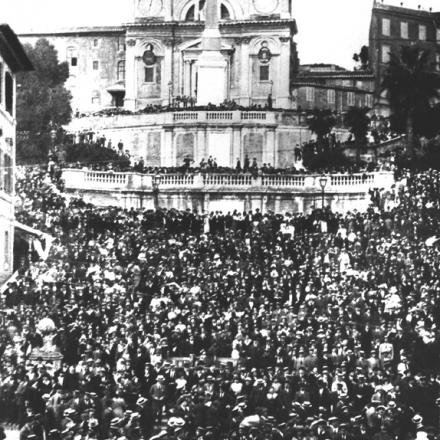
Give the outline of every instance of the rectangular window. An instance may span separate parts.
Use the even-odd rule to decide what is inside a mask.
[[[366,94],[365,97],[365,106],[369,108],[372,108],[373,106],[373,96],[370,94]]]
[[[9,155],[5,154],[4,153],[4,158],[3,162],[4,166],[3,183],[3,187],[5,192],[8,194],[12,194],[12,161]]]
[[[8,72],[6,72],[5,77],[5,107],[7,112],[12,116],[13,116],[14,106],[14,81],[12,75]]]
[[[77,65],[77,57],[72,57],[71,59],[71,63],[70,63],[72,67],[76,67]]]
[[[261,65],[260,68],[259,73],[260,71],[260,81],[269,81],[269,66],[267,65]]]
[[[125,51],[125,37],[121,36],[119,37],[118,38],[118,51]]]
[[[93,45],[94,47],[98,47],[99,43],[99,40],[98,39],[94,39],[93,41]]]
[[[154,83],[155,72],[155,68],[153,67],[145,67],[145,82],[148,83]]]
[[[437,71],[440,71],[440,54],[436,54],[436,62],[435,67]]]
[[[119,81],[121,81],[125,80],[125,62],[126,61],[122,60],[118,62],[117,67],[117,80]]]
[[[437,29],[436,32],[436,38],[437,42],[440,42],[440,29]]]
[[[426,26],[424,25],[419,25],[419,40],[424,41],[426,41]]]
[[[331,90],[333,89],[329,90],[328,89],[327,95],[327,99],[329,104],[334,104],[335,102],[335,90]]]
[[[347,102],[348,106],[354,106],[355,104],[355,96],[354,92],[348,92],[347,95]]]
[[[390,36],[390,19],[386,18],[383,18],[382,21],[382,34],[385,36]]]
[[[95,61],[97,60],[93,61],[93,70],[98,70],[99,68],[99,61]]]
[[[406,39],[408,39],[408,23],[406,22],[401,22],[401,38]]]
[[[390,55],[391,47],[387,45],[383,45],[382,48],[382,52],[381,57],[382,63],[389,63],[390,59]]]
[[[315,91],[314,87],[306,87],[306,100],[309,102],[314,102],[315,100]]]
[[[10,261],[10,242],[9,231],[5,231],[4,236],[4,269],[9,269]]]

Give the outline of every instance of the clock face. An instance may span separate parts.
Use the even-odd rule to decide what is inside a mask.
[[[254,7],[257,12],[261,14],[270,14],[274,12],[278,6],[279,2],[279,0],[254,0]]]
[[[138,12],[140,15],[152,17],[157,16],[160,14],[163,8],[163,0],[138,0]]]

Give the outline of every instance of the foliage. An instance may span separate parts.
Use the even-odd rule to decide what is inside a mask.
[[[332,111],[328,109],[319,109],[315,108],[307,119],[308,121],[308,125],[310,130],[317,135],[318,143],[321,147],[324,137],[328,135],[336,124],[336,119]]]
[[[61,126],[70,122],[72,112],[70,103],[71,95],[64,85],[69,76],[68,63],[59,63],[56,49],[45,39],[39,39],[33,48],[30,44],[25,45],[26,53],[32,62],[35,69],[33,72],[19,73],[17,79],[17,131],[28,132],[26,139],[19,141],[17,147],[17,161],[26,163],[46,160],[49,147],[54,141],[53,137]]]
[[[346,157],[341,150],[337,149],[331,149],[333,150],[328,150],[315,154],[309,150],[308,151],[304,150],[303,163],[304,167],[310,171],[319,171],[323,169],[345,169],[349,168],[352,164],[349,158]]]
[[[439,96],[438,91],[440,87],[440,76],[434,70],[430,52],[416,47],[410,47],[404,46],[398,56],[391,54],[390,62],[385,74],[382,85],[390,104],[393,115],[392,122],[394,130],[405,130],[407,137],[407,153],[410,157],[414,157],[414,145],[416,136],[423,134],[423,124],[416,122],[423,119],[432,110],[432,100]]]
[[[116,151],[110,148],[105,148],[98,144],[79,143],[81,144],[75,144],[64,147],[65,151],[65,162],[70,163],[74,163],[79,162],[86,165],[89,164],[100,164],[104,166],[105,164],[110,163],[117,165],[122,168],[130,167],[130,163],[129,159],[123,156],[119,156]]]
[[[358,62],[358,68],[357,66],[356,70],[368,70],[370,66],[369,55],[369,49],[366,45],[362,46],[360,52],[353,55],[353,59],[357,64]]]
[[[350,107],[348,111],[344,117],[344,121],[345,125],[349,128],[355,139],[356,145],[356,159],[359,164],[360,161],[360,154],[361,150],[366,144],[366,137],[369,129],[370,121],[368,114],[370,110],[369,108]]]

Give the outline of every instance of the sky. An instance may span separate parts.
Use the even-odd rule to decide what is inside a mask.
[[[352,56],[364,45],[368,44],[368,36],[372,5],[374,0],[292,0],[294,18],[296,19],[299,32],[295,39],[298,45],[299,56],[301,63],[333,63],[348,68],[353,68]],[[131,22],[132,0],[0,0],[0,22],[9,23],[16,32],[53,30],[59,28],[96,25],[114,25]],[[403,0],[405,7],[417,9],[418,5],[427,10],[432,7],[434,11],[440,11],[440,0]],[[399,5],[402,0],[384,0],[388,4]]]

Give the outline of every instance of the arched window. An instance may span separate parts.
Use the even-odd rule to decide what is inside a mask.
[[[124,81],[125,79],[125,60],[122,60],[117,63],[117,80],[120,81]]]
[[[198,0],[193,3],[188,10],[185,17],[185,21],[205,21],[205,4],[206,4],[205,0]],[[220,20],[231,20],[231,14],[227,6],[223,3],[221,3],[220,10]]]
[[[5,77],[5,103],[6,111],[11,115],[13,115],[14,95],[14,87],[12,75],[8,72],[6,72]]]

